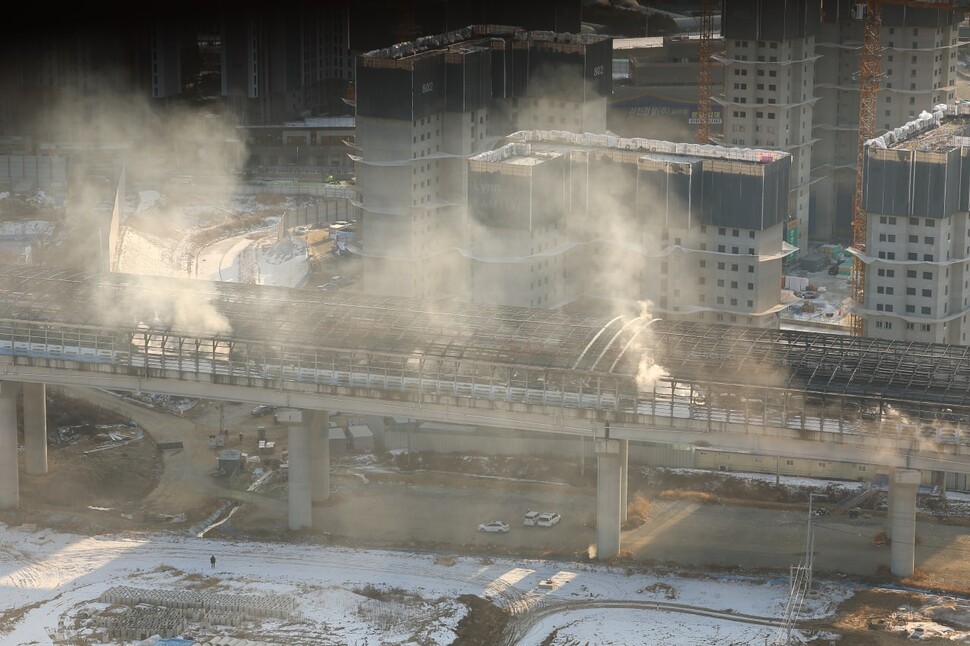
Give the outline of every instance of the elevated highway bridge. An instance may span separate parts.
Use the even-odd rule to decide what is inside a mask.
[[[893,469],[894,499],[901,525],[893,528],[893,572],[911,571],[915,538],[915,492],[922,470],[970,473],[970,348],[810,333],[655,320],[633,315],[580,315],[547,310],[471,305],[450,300],[416,301],[346,294],[117,274],[88,274],[61,270],[0,266],[0,507],[18,505],[15,393],[23,383],[26,467],[33,472],[47,470],[42,414],[44,384],[80,385],[272,404],[286,408],[280,418],[290,423],[291,453],[290,527],[312,524],[312,503],[328,495],[326,442],[313,440],[326,430],[326,410],[595,436],[599,465],[598,548],[605,559],[619,550],[619,524],[625,512],[626,450],[628,440],[697,445],[783,456],[879,465]]]

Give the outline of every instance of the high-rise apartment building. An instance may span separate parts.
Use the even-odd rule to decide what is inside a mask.
[[[724,67],[723,95],[714,99],[723,105],[723,145],[762,146],[788,151],[793,155],[792,192],[792,221],[787,240],[807,250],[809,236],[816,240],[851,239],[852,200],[854,192],[858,146],[859,86],[859,60],[865,15],[863,4],[846,0],[725,0],[724,9],[725,55],[717,57]],[[960,12],[909,7],[886,3],[882,8],[882,87],[877,102],[877,131],[884,131],[954,97]]]
[[[852,203],[855,184],[858,147],[859,88],[859,51],[863,36],[864,12],[851,1],[824,0],[816,48],[820,56],[815,67],[815,93],[819,98],[814,111],[814,135],[818,140],[813,149],[812,160],[814,218],[812,234],[819,239],[851,238]],[[881,44],[883,52],[881,61],[882,81],[877,103],[876,132],[884,132],[919,116],[921,112],[954,99],[958,40],[958,24],[964,16],[957,12],[885,4],[882,8]]]
[[[525,131],[511,134],[504,145],[471,158],[468,185],[471,288],[470,301],[534,307],[558,307],[580,300],[627,304],[650,301],[650,312],[666,319],[709,320],[764,327],[777,326],[783,257],[790,251],[781,240],[787,214],[791,156],[786,153],[552,131]]]
[[[713,98],[722,106],[723,132],[722,143],[727,146],[774,149],[790,153],[792,158],[789,212],[785,235],[787,241],[804,250],[808,247],[814,114],[818,98],[815,94],[816,39],[820,20],[818,0],[725,0],[723,22],[724,54],[716,58],[723,66],[723,96]]]
[[[467,158],[490,148],[499,137],[521,128],[555,128],[577,132],[604,132],[607,97],[610,92],[611,39],[603,36],[528,32],[512,27],[475,26],[365,54],[357,58],[357,137],[358,233],[363,261],[361,288],[368,293],[426,297],[461,294],[469,281],[463,254],[467,246]]]
[[[970,110],[966,106],[937,106],[932,115],[917,119],[874,140],[865,150],[864,205],[869,222],[865,254],[860,255],[866,264],[863,308],[864,334],[868,336],[937,343],[967,344],[970,331]]]

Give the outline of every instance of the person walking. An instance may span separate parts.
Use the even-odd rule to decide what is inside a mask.
[[[211,568],[214,569],[215,567],[216,562],[216,558],[213,554],[210,558],[210,560]]]

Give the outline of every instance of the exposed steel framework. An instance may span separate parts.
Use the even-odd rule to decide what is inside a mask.
[[[716,0],[703,0],[700,27],[698,89],[698,126],[696,130],[696,142],[702,144],[711,143],[713,114],[712,109],[712,74],[714,47],[714,19]]]
[[[71,337],[74,346],[87,344],[79,338],[89,334],[111,342],[117,348],[158,344],[157,351],[195,354],[210,361],[224,351],[244,362],[259,355],[280,358],[290,353],[336,356],[351,365],[386,368],[448,363],[448,369],[465,376],[528,374],[549,384],[554,373],[571,378],[601,378],[633,390],[644,350],[668,372],[667,381],[730,384],[732,388],[796,389],[803,392],[970,408],[970,347],[687,322],[649,321],[630,316],[568,314],[553,310],[475,305],[448,300],[425,301],[259,286],[118,274],[94,274],[0,265],[0,327],[13,335],[31,334],[33,339]],[[166,310],[191,305],[190,316],[181,322]],[[216,313],[228,326],[217,332],[204,312]]]

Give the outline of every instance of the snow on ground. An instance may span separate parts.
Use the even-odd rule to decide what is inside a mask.
[[[98,598],[114,585],[159,591],[194,590],[212,594],[282,595],[296,601],[296,615],[287,620],[266,618],[231,626],[190,623],[188,632],[201,641],[221,635],[242,636],[271,643],[329,645],[450,644],[466,608],[456,598],[465,593],[487,598],[515,613],[524,635],[522,645],[538,644],[558,630],[550,644],[592,643],[601,644],[649,643],[654,644],[761,643],[776,636],[778,628],[753,622],[781,617],[788,597],[788,581],[783,577],[769,580],[732,576],[683,577],[636,573],[625,569],[585,563],[455,557],[453,566],[437,562],[433,554],[216,540],[169,534],[88,537],[0,525],[0,638],[3,643],[63,643],[76,636],[116,644],[97,633],[96,618],[109,607]],[[850,586],[823,583],[820,598],[809,602],[804,616],[823,617],[852,592]],[[678,611],[674,604],[710,609],[707,617]],[[608,610],[591,608],[590,604],[618,606]],[[210,554],[216,557],[216,566],[210,569]]]

